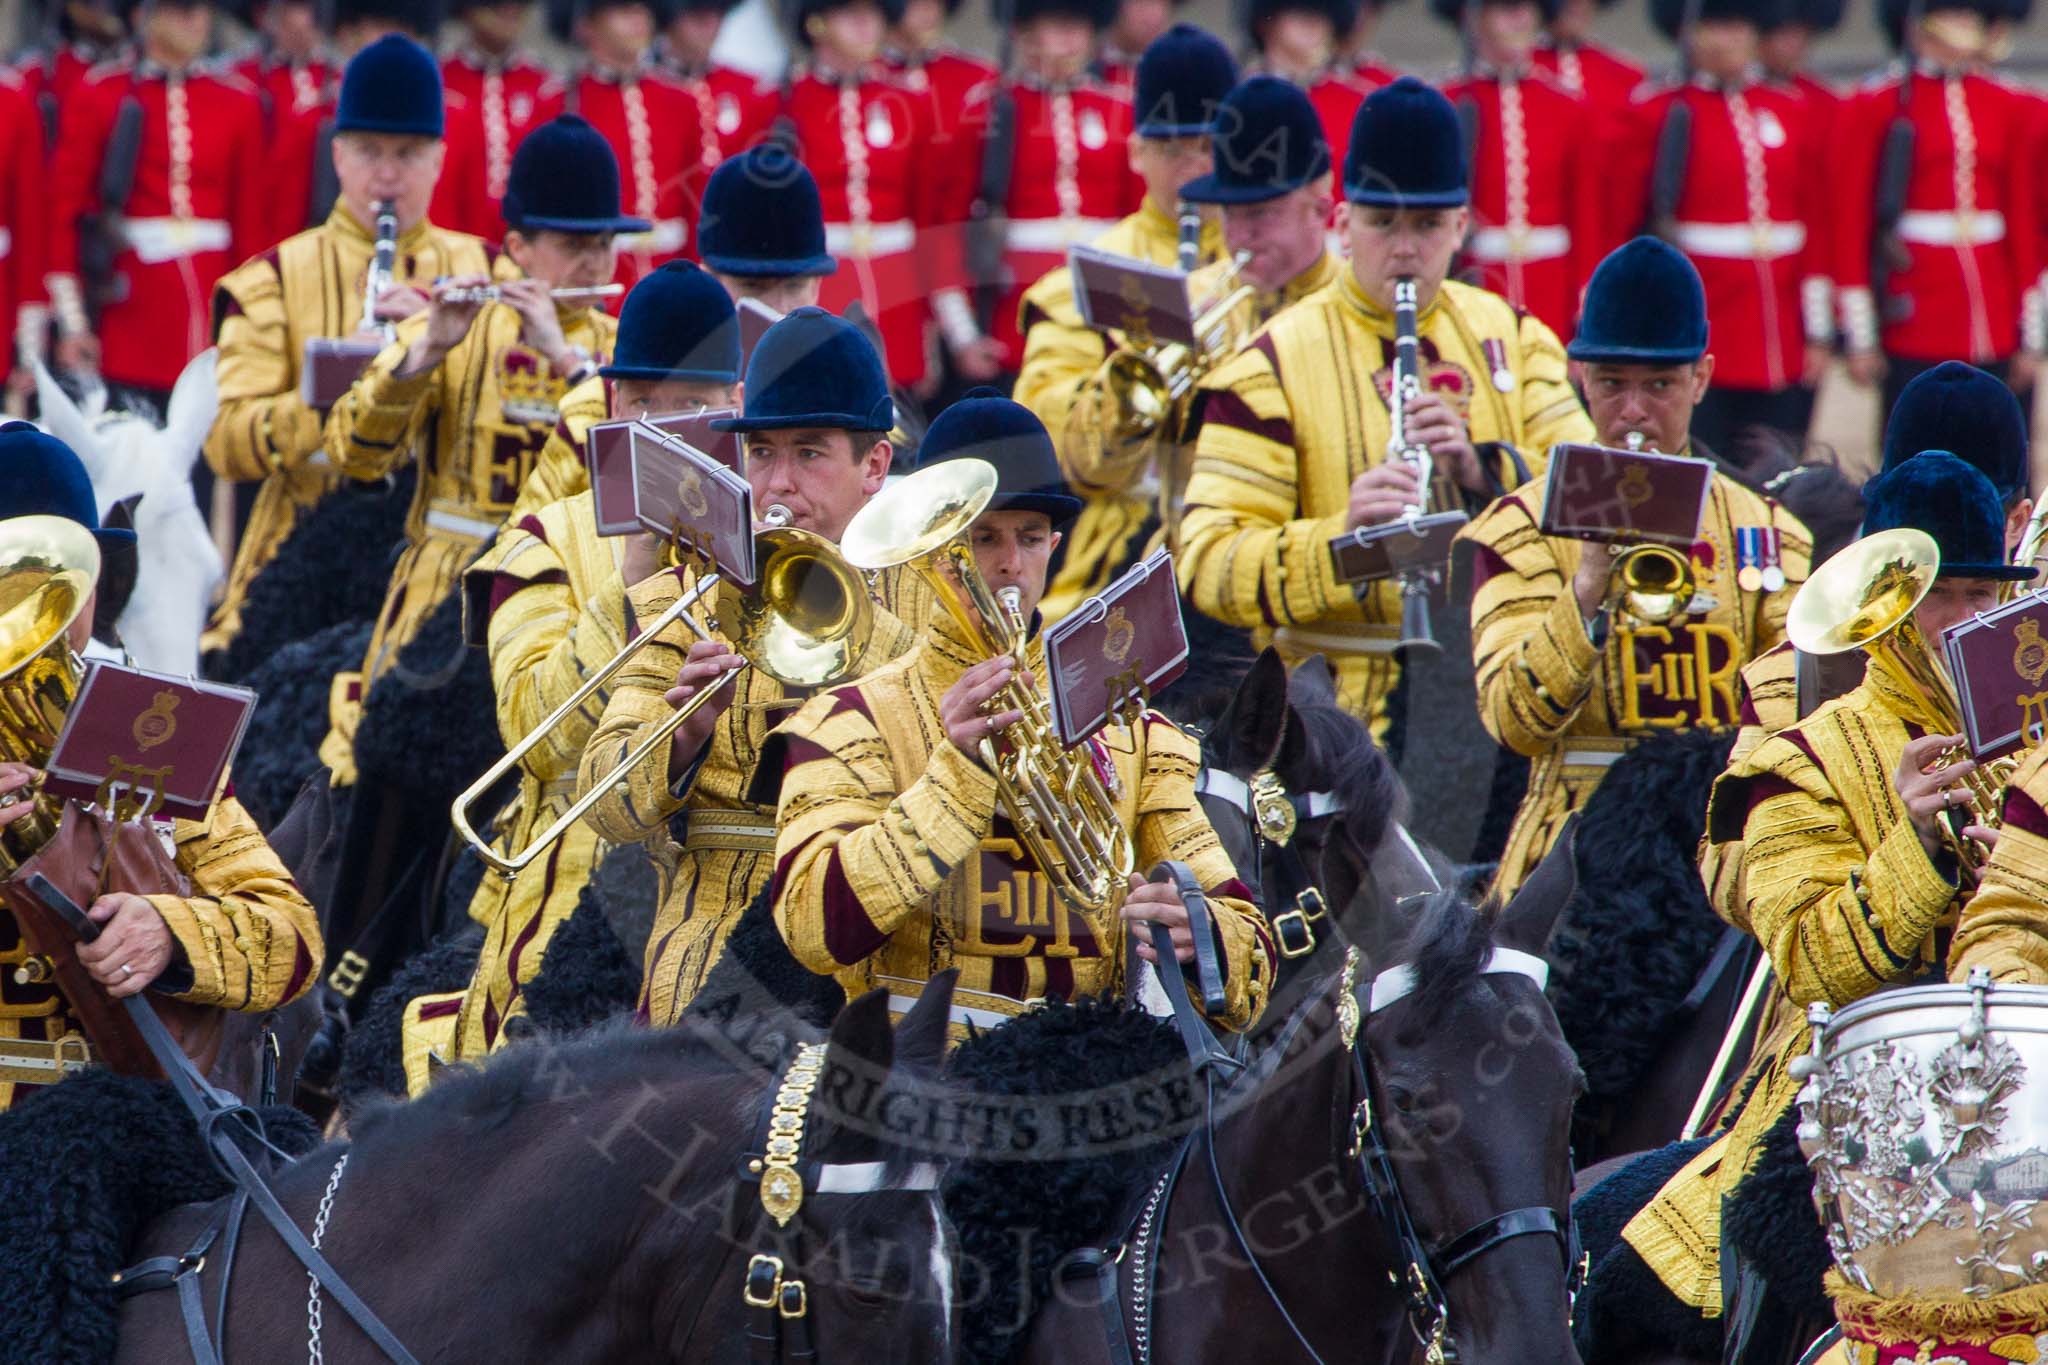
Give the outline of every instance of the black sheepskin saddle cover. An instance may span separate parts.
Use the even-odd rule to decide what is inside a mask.
[[[1793,1104],[1767,1129],[1759,1158],[1723,1206],[1723,1241],[1769,1284],[1773,1305],[1807,1322],[1832,1321],[1833,1311],[1822,1281],[1832,1261],[1822,1224],[1813,1202],[1813,1175],[1797,1143],[1798,1109]]]
[[[832,977],[816,974],[795,959],[773,920],[772,884],[764,888],[742,914],[695,997],[684,1011],[685,1016],[727,1021],[747,1013],[786,1010],[816,1028],[827,1028],[847,1002],[843,988]]]
[[[1585,1365],[1626,1365],[1664,1351],[1681,1359],[1719,1360],[1721,1353],[1721,1328],[1677,1299],[1620,1234],[1626,1225],[1682,1167],[1713,1139],[1709,1136],[1644,1153],[1574,1200],[1572,1208],[1592,1270],[1576,1307],[1573,1329],[1575,1342]]]
[[[946,1211],[958,1231],[963,1347],[959,1358],[970,1365],[997,1365],[1012,1360],[1027,1340],[1031,1313],[1047,1296],[1054,1267],[1070,1251],[1117,1231],[1112,1225],[1134,1189],[1153,1178],[1174,1149],[1175,1136],[1167,1133],[1158,1142],[1115,1146],[1089,1155],[1037,1160],[971,1160],[952,1164],[941,1191]],[[972,1096],[1047,1098],[1049,1114],[1060,1097],[1111,1088],[1143,1078],[1152,1085],[1190,1074],[1184,1047],[1171,1024],[1118,999],[1084,999],[1046,1004],[961,1044],[949,1058],[948,1083]]]
[[[465,990],[474,976],[485,935],[483,926],[471,924],[408,958],[372,997],[346,1036],[336,1092],[345,1114],[353,1117],[367,1101],[406,1097],[407,1087],[402,1058],[402,1032],[404,1009],[414,997]]]
[[[117,1305],[109,1277],[126,1264],[135,1241],[152,1221],[181,1204],[218,1199],[232,1189],[210,1161],[196,1126],[168,1084],[93,1070],[27,1096],[0,1115],[0,1324],[0,1361],[7,1365],[99,1365],[112,1359],[117,1345]],[[319,1145],[312,1120],[287,1107],[259,1110],[268,1141],[295,1157]],[[252,1137],[244,1148],[262,1164]]]
[[[242,682],[258,694],[233,770],[235,794],[266,833],[284,819],[303,783],[324,770],[318,750],[330,726],[329,699],[333,674],[360,668],[373,630],[370,621],[345,621],[287,645],[249,672]]]
[[[1734,737],[1725,733],[1690,731],[1648,738],[1614,764],[1586,804],[1577,832],[1578,894],[1563,913],[1545,954],[1552,965],[1551,999],[1566,1039],[1577,1053],[1589,1087],[1582,1109],[1626,1101],[1678,1019],[1679,1011],[1725,927],[1709,905],[1698,872],[1697,855],[1711,783],[1723,771]]]

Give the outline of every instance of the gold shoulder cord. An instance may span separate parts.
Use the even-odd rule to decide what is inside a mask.
[[[817,1043],[802,1046],[781,1080],[771,1115],[765,1153],[755,1166],[760,1175],[760,1201],[765,1211],[781,1226],[786,1226],[801,1206],[804,1198],[803,1182],[797,1168],[811,1096],[821,1076],[827,1044]]]

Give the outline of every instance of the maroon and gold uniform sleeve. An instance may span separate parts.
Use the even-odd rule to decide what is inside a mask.
[[[378,479],[399,465],[439,405],[439,392],[445,372],[460,372],[459,347],[439,364],[402,378],[397,375],[414,340],[425,330],[426,316],[421,314],[399,325],[396,339],[379,354],[345,396],[336,404],[325,426],[325,445],[330,461],[345,474],[358,479]]]
[[[2008,786],[1999,838],[1977,890],[1961,914],[1950,958],[1950,979],[1965,980],[1971,968],[1983,966],[2000,982],[2048,985],[2048,746],[2028,754]]]
[[[297,358],[289,353],[290,335],[276,254],[270,253],[244,263],[220,281],[214,292],[214,323],[218,357],[216,376],[220,407],[202,450],[209,466],[221,478],[238,481],[261,480],[278,471],[298,468],[322,450],[322,414],[301,401],[297,383]]]
[[[665,699],[695,637],[686,624],[676,620],[642,648],[615,674],[603,710],[583,749],[578,770],[579,799],[674,712]],[[607,842],[620,845],[642,842],[656,835],[685,804],[685,797],[673,791],[668,748],[662,745],[606,791],[585,817]],[[627,609],[638,623],[649,623],[678,599],[684,589],[675,573],[661,573],[626,590]]]
[[[231,795],[218,801],[205,822],[178,821],[175,826],[175,864],[192,880],[192,897],[160,895],[146,898],[160,912],[191,966],[194,984],[177,999],[253,1013],[275,1008],[299,996],[320,974],[323,946],[315,913],[251,817]]]
[[[1594,647],[1571,582],[1584,544],[1543,537],[1524,499],[1512,494],[1497,500],[1460,535],[1474,544],[1473,634],[1480,720],[1501,745],[1531,758],[1547,751],[1572,723],[1589,696],[1600,652]]]

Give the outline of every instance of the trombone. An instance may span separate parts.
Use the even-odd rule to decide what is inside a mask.
[[[992,736],[981,741],[981,758],[996,777],[999,797],[1021,839],[1063,898],[1092,913],[1114,908],[1126,892],[1136,850],[1085,749],[1070,752],[1059,742],[1045,697],[1016,678],[991,700],[992,711],[1018,710],[1023,716],[1003,733],[1000,749]],[[966,457],[914,471],[863,505],[842,536],[841,551],[852,566],[873,572],[905,564],[921,576],[982,658],[1008,655],[1022,661],[1029,631],[1020,611],[1021,596],[1013,586],[992,594],[978,568],[965,534],[996,493],[998,475],[993,465]]]
[[[450,814],[457,833],[487,865],[510,878],[532,863],[635,767],[666,744],[689,716],[751,666],[786,686],[817,689],[846,679],[863,651],[872,625],[865,580],[821,536],[787,525],[791,514],[779,504],[770,507],[756,538],[760,582],[749,590],[712,571],[654,619],[454,801]],[[745,660],[694,694],[522,850],[501,854],[473,827],[471,811],[484,795],[648,643],[680,619],[702,639],[712,639],[708,629],[689,611],[707,597],[713,597],[715,621]]]
[[[1793,599],[1786,623],[1786,635],[1801,652],[1825,656],[1857,648],[1886,661],[1893,676],[1910,691],[1922,714],[1914,719],[1940,735],[1964,733],[1960,704],[1945,666],[1915,624],[1914,611],[1940,572],[1940,550],[1933,538],[1921,530],[1905,527],[1873,533],[1840,550],[1812,574]],[[1963,781],[1969,798],[1970,820],[1994,829],[2000,825],[2003,793],[2018,764],[2008,756],[1974,769]],[[1941,822],[1945,837],[1964,869],[1974,877],[1987,857],[1974,840],[1964,838],[1952,814]],[[1961,745],[1943,751],[1934,761],[1937,772],[1964,757]]]

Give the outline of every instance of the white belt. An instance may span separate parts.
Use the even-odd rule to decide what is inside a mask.
[[[1498,226],[1480,228],[1472,232],[1467,243],[1468,253],[1478,259],[1490,262],[1505,262],[1511,259],[1526,261],[1553,259],[1567,255],[1571,245],[1570,231],[1564,226],[1529,226],[1517,230]]]
[[[1561,751],[1559,758],[1561,765],[1569,767],[1594,768],[1604,769],[1611,767],[1625,755],[1626,749],[1599,749],[1568,746]]]
[[[231,229],[227,221],[158,217],[126,219],[122,224],[123,239],[145,264],[158,264],[209,251],[225,251],[231,246]]]
[[[1748,223],[1695,223],[1681,222],[1675,225],[1676,246],[1689,254],[1702,257],[1737,259],[1772,259],[1795,254],[1806,244],[1807,230],[1803,223],[1769,223],[1760,229]]]
[[[0,260],[11,254],[12,240],[11,230],[5,227],[0,227]]]
[[[1294,626],[1286,626],[1275,630],[1274,643],[1308,652],[1322,650],[1351,655],[1392,655],[1399,646],[1399,631],[1393,627],[1373,627],[1374,635],[1354,635],[1320,631]]]
[[[670,254],[682,251],[688,242],[688,223],[681,219],[656,219],[649,231],[619,237],[616,242],[621,252],[632,254]]]
[[[1008,220],[1003,239],[1008,250],[1025,252],[1062,253],[1070,246],[1090,242],[1116,224],[1114,220],[1050,218]]]
[[[1987,210],[1964,215],[1958,212],[1934,211],[1906,211],[1899,216],[1895,229],[1900,239],[1906,242],[1934,246],[1984,245],[2004,240],[2007,226],[2000,210]]]
[[[826,243],[828,253],[836,257],[869,258],[908,252],[914,248],[916,235],[914,224],[907,219],[892,222],[861,225],[833,223],[826,224]]]
[[[1005,1023],[1017,1016],[996,1011],[955,1004],[949,1007],[949,1018],[952,1023],[964,1025],[970,1024],[980,1029],[990,1029]],[[887,1001],[892,1013],[900,1015],[908,1012],[917,1005],[919,997],[891,994]],[[1020,1013],[1032,1002],[1019,1002]]]
[[[425,523],[429,528],[475,540],[487,540],[496,534],[501,525],[500,521],[479,519],[437,507],[431,507],[426,514]]]

